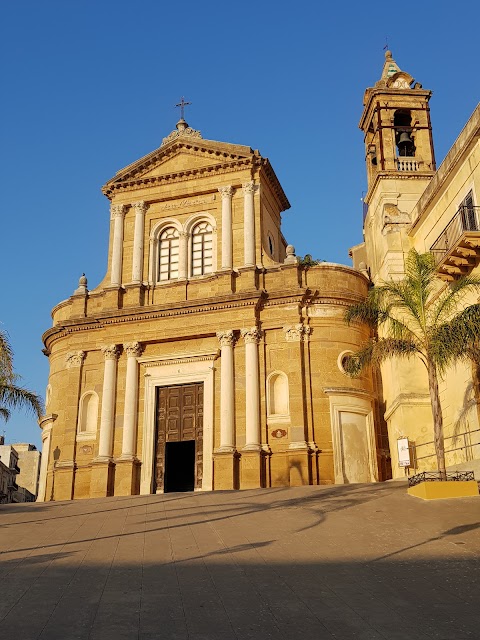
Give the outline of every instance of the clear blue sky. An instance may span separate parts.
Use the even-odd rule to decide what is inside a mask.
[[[50,309],[73,293],[84,270],[92,289],[102,279],[106,267],[109,206],[99,188],[121,168],[158,147],[179,117],[173,106],[183,94],[192,104],[187,113],[188,124],[202,131],[204,138],[250,145],[269,157],[293,207],[284,216],[283,232],[299,253],[349,265],[348,248],[361,241],[361,198],[365,177],[362,135],[358,128],[364,90],[380,77],[386,36],[397,64],[434,93],[431,103],[437,161],[441,161],[480,99],[478,33],[480,6],[477,0],[425,0],[416,3],[340,2],[223,1],[95,0],[4,0],[1,4],[0,38],[3,93],[1,112],[2,256],[3,286],[0,305],[0,320],[12,339],[17,370],[26,385],[44,395],[49,363],[42,354],[41,334],[51,325]],[[18,411],[5,426],[7,440],[40,443],[40,431],[33,417]]]

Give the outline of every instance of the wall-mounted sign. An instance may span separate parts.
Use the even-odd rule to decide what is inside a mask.
[[[407,467],[411,466],[410,454],[409,443],[408,438],[399,438],[397,441],[398,455],[398,459],[399,467]]]

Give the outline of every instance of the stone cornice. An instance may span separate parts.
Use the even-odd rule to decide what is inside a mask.
[[[323,392],[327,395],[339,395],[358,396],[362,396],[370,398],[375,398],[374,394],[367,390],[359,388],[351,387],[324,387]]]
[[[211,352],[178,354],[167,356],[156,356],[142,357],[138,358],[138,362],[147,368],[155,366],[160,366],[201,361],[214,361],[219,355],[219,349]]]
[[[390,171],[382,171],[377,173],[373,182],[364,198],[365,203],[369,205],[373,192],[374,192],[378,182],[382,179],[409,180],[430,179],[435,175],[435,171],[429,170],[430,171],[406,172],[392,170]]]

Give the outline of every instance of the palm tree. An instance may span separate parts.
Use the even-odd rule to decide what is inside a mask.
[[[427,369],[434,428],[434,442],[438,468],[441,476],[445,478],[445,458],[443,420],[437,379],[444,374],[448,366],[459,360],[480,361],[480,303],[465,307],[466,295],[480,289],[480,278],[466,275],[446,286],[437,276],[435,261],[431,253],[420,254],[413,248],[408,254],[405,267],[405,277],[400,281],[389,280],[371,288],[365,301],[350,307],[345,314],[345,322],[361,321],[372,328],[372,337],[355,353],[346,360],[345,369],[351,376],[357,376],[365,367],[379,365],[391,358],[419,358]]]
[[[13,352],[7,334],[0,329],[0,416],[5,420],[9,420],[11,409],[18,408],[25,408],[33,411],[39,418],[42,414],[43,410],[43,406],[41,398],[33,392],[18,385],[19,377],[14,371],[13,366]]]

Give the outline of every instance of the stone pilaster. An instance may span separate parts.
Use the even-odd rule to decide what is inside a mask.
[[[255,224],[254,201],[254,196],[256,187],[253,181],[243,184],[244,204],[244,262],[245,266],[255,266],[256,262],[255,239]]]
[[[53,424],[57,417],[56,413],[44,416],[39,420],[39,425],[42,430],[42,454],[38,487],[37,502],[43,502],[47,500],[46,494],[47,478],[48,466],[50,455],[51,439]]]
[[[222,269],[232,271],[233,267],[233,235],[232,212],[232,199],[234,191],[233,186],[225,186],[218,189],[221,195],[222,201],[222,250],[221,263]]]
[[[145,201],[140,201],[132,204],[135,214],[134,240],[132,264],[132,283],[141,285],[143,278],[144,239],[145,221],[145,215],[147,208]]]
[[[56,441],[56,448],[57,456],[54,463],[54,490],[53,494],[55,500],[70,500],[73,496],[74,472],[74,463],[76,452],[76,441],[82,368],[86,353],[81,349],[67,353],[65,364],[66,385],[62,399],[63,414],[59,411],[62,424],[61,432],[63,437],[60,441]]]
[[[125,205],[111,205],[111,218],[114,222],[113,235],[111,265],[111,287],[120,287],[122,283],[123,246],[124,224],[124,217],[126,209]]]

